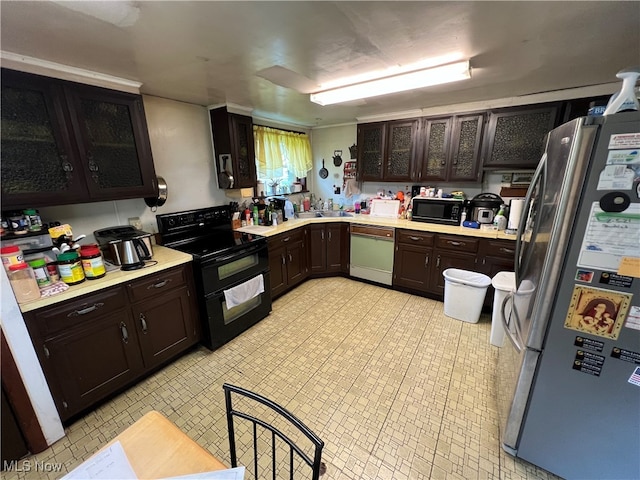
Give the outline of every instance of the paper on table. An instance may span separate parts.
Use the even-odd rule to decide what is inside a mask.
[[[60,480],[85,480],[89,479],[116,480],[123,480],[138,479],[131,466],[119,440],[112,445],[99,452],[67,474]]]
[[[244,480],[245,466],[230,469],[205,472],[174,477],[170,477],[162,480]]]

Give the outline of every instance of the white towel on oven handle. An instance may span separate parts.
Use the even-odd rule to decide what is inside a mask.
[[[263,275],[261,274],[239,285],[223,291],[224,293],[227,310],[230,309],[243,303],[259,295],[264,292],[264,282]]]

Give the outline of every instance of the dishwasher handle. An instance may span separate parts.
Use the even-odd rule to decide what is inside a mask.
[[[363,225],[351,225],[351,235],[373,238],[384,240],[393,241],[395,237],[395,229],[387,227],[382,227]]]

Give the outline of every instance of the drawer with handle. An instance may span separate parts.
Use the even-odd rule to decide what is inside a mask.
[[[412,230],[396,229],[396,239],[397,243],[400,243],[413,245],[432,246],[434,242],[435,235],[431,233],[420,232]]]
[[[269,249],[277,248],[283,245],[287,245],[302,241],[303,237],[303,229],[298,229],[292,231],[283,233],[273,237],[269,237],[267,241]]]
[[[83,296],[73,301],[65,302],[62,306],[44,308],[28,314],[25,317],[32,327],[35,327],[43,338],[49,338],[75,326],[100,317],[126,306],[126,300],[122,287],[113,287],[100,292]]]
[[[436,248],[443,249],[461,251],[467,253],[474,253],[478,251],[479,243],[479,239],[464,236],[460,236],[438,235],[436,239]]]
[[[485,239],[483,247],[484,252],[483,252],[485,256],[501,257],[506,258],[513,259],[515,252],[515,241],[505,240],[493,240]]]
[[[138,280],[127,284],[127,289],[131,302],[137,302],[174,289],[187,283],[186,274],[187,269],[182,267],[178,267],[161,272]]]

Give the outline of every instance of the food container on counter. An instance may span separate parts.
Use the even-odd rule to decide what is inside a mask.
[[[58,269],[62,281],[68,285],[75,285],[85,281],[85,276],[81,261],[77,252],[66,252],[57,256]]]
[[[97,244],[88,244],[80,247],[80,256],[82,265],[86,279],[90,280],[104,277],[106,273],[106,269],[103,260],[101,252]]]
[[[23,253],[20,247],[15,245],[0,248],[0,256],[2,259],[2,263],[6,271],[8,271],[10,266],[19,264],[24,262],[24,258]]]
[[[9,268],[8,277],[16,299],[19,303],[39,299],[41,295],[33,270],[25,263],[21,263],[17,264],[12,264]]]
[[[40,258],[34,259],[28,262],[29,266],[32,268],[39,288],[43,288],[50,285],[52,283],[47,271],[46,260],[42,257]]]

